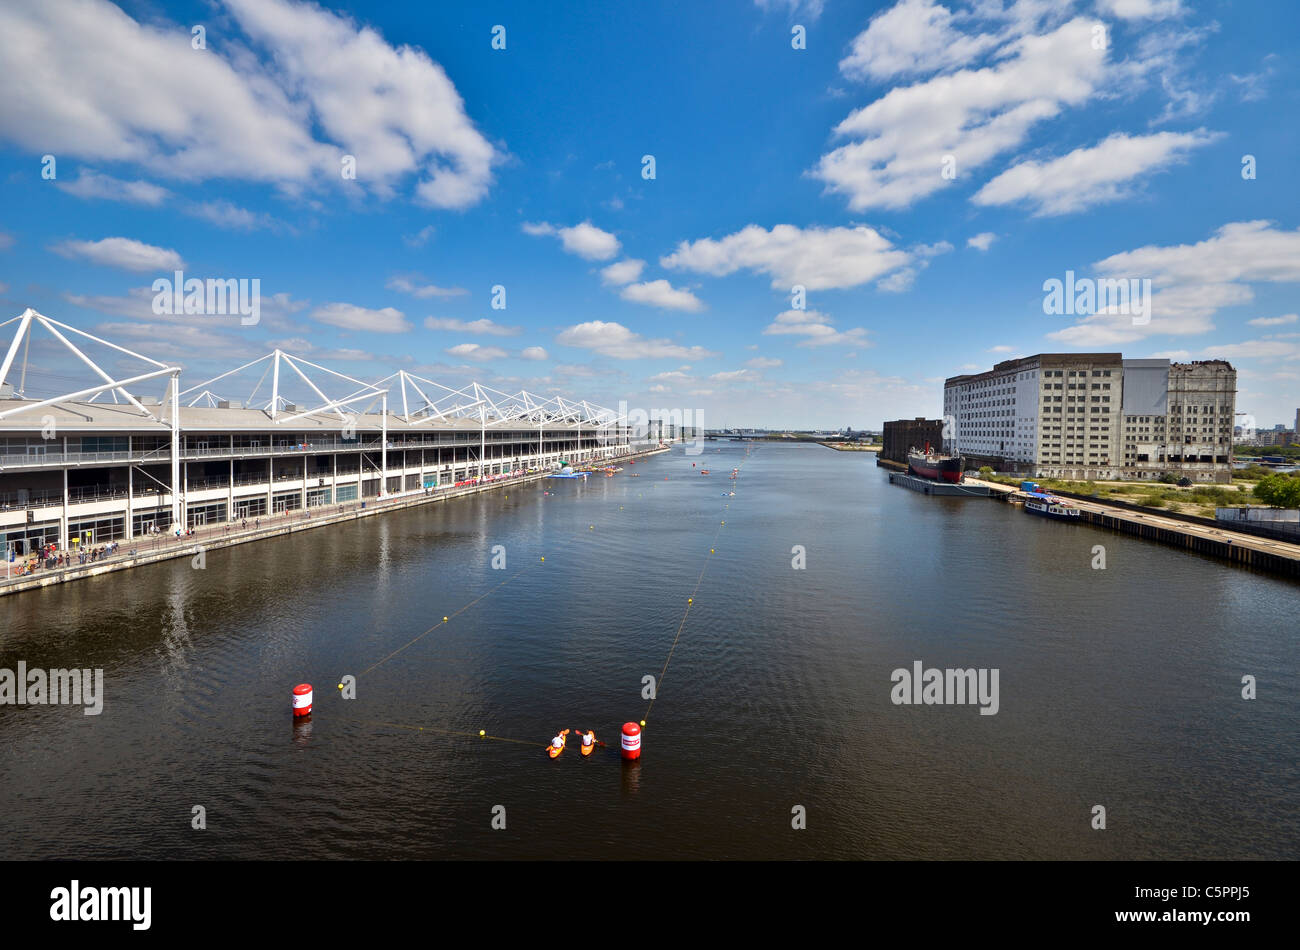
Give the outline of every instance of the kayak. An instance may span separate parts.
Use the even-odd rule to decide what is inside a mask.
[[[565,738],[561,735],[561,745],[557,747],[552,744],[548,745],[547,749],[549,757],[553,759],[557,758],[564,750],[566,742]]]

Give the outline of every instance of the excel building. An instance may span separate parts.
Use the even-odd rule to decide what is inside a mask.
[[[0,364],[0,541],[17,555],[53,541],[66,550],[75,541],[87,544],[326,505],[439,490],[447,486],[548,469],[560,461],[586,463],[615,458],[638,450],[625,418],[589,402],[500,391],[474,383],[456,390],[403,371],[369,384],[279,350],[198,385],[186,387],[180,368],[160,363],[30,310],[0,326],[17,328]],[[29,392],[39,374],[28,369],[27,353],[38,330],[79,357],[83,385],[55,394]],[[138,365],[115,376],[85,354],[92,342]],[[76,378],[61,375],[60,386]]]

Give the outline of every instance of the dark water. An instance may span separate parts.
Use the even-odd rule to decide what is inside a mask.
[[[676,449],[609,479],[549,482],[208,554],[204,571],[185,560],[0,599],[0,668],[103,667],[107,704],[98,718],[71,707],[0,707],[0,837],[7,857],[320,858],[1219,858],[1294,857],[1300,847],[1300,773],[1294,748],[1300,714],[1299,585],[1084,526],[1045,522],[991,501],[930,498],[888,485],[872,456],[813,447],[719,443],[693,458]],[[976,706],[893,706],[890,672],[918,660],[928,666],[1000,669],[999,713],[981,717]],[[642,763],[625,768],[613,751],[549,761],[540,748],[560,727],[588,727],[616,748],[620,723],[646,715],[641,676],[660,673],[697,580],[699,587],[647,725]],[[289,692],[301,680],[317,687],[311,723],[291,724]],[[358,675],[358,699],[342,700],[334,686],[344,674]],[[1241,699],[1242,675],[1258,677],[1258,699]],[[527,740],[536,746],[447,734],[433,729]],[[191,830],[191,806],[205,806],[207,830]],[[743,464],[735,497],[724,497],[731,467]],[[369,672],[362,672],[433,626],[437,629]],[[1089,827],[1095,804],[1106,806],[1107,830]],[[806,547],[807,570],[792,570],[792,546]],[[793,806],[806,808],[807,830],[791,829]],[[1095,544],[1105,545],[1107,569],[1090,568]],[[493,545],[505,547],[506,570],[492,570]],[[492,830],[493,806],[505,806],[506,830]]]

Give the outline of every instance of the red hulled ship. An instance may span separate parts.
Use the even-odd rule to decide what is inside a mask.
[[[932,452],[927,442],[925,452],[910,448],[908,455],[908,470],[910,474],[929,479],[957,483],[961,482],[964,465],[964,459],[960,456],[948,456]]]

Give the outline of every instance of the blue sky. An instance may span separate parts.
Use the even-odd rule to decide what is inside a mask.
[[[31,308],[157,359],[184,364],[189,385],[279,348],[370,381],[402,369],[457,387],[472,378],[504,391],[557,392],[606,405],[696,410],[705,425],[876,427],[886,418],[939,414],[943,377],[1042,351],[1119,351],[1130,357],[1227,358],[1240,370],[1238,406],[1264,425],[1293,420],[1300,398],[1300,139],[1296,55],[1300,4],[1179,0],[909,0],[878,4],[770,0],[705,3],[301,4],[284,0],[185,3],[19,0],[0,11],[0,52],[9,86],[0,106],[0,317]],[[180,264],[187,278],[259,278],[262,319],[155,313],[151,283]],[[1149,324],[1123,314],[1045,315],[1043,283],[1070,270],[1080,277],[1150,278],[1155,295]],[[76,374],[37,348],[34,377],[52,384]],[[495,26],[505,27],[505,49],[492,48]],[[55,178],[41,177],[45,155],[54,156]],[[505,309],[491,307],[496,285],[505,288]],[[654,179],[643,178],[644,155],[654,156]],[[355,180],[340,170],[354,156]]]

